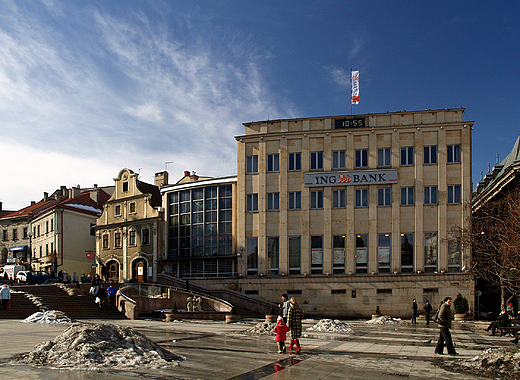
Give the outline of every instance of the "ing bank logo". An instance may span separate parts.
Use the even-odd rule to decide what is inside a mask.
[[[340,174],[339,177],[338,183],[350,183],[352,181],[352,177],[350,175]]]

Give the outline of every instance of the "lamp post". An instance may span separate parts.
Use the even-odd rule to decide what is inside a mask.
[[[33,233],[30,229],[29,232],[27,234],[29,238],[29,261],[30,267],[27,281],[30,285],[32,282],[32,239]]]

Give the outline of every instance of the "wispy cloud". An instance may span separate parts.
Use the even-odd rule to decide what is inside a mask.
[[[152,182],[154,172],[162,170],[165,161],[175,161],[169,168],[173,178],[184,170],[194,170],[203,175],[228,175],[236,173],[236,143],[233,136],[243,133],[241,122],[267,118],[267,114],[287,116],[290,111],[270,91],[263,76],[257,49],[250,37],[237,34],[221,39],[196,33],[193,28],[181,29],[190,24],[189,15],[184,15],[183,22],[173,27],[164,21],[151,20],[140,10],[116,16],[107,11],[86,7],[76,14],[62,4],[58,10],[46,14],[45,9],[55,10],[53,2],[47,1],[41,15],[24,13],[15,7],[0,17],[0,110],[3,116],[0,122],[0,140],[14,144],[45,170],[36,170],[38,194],[63,184],[50,171],[57,160],[63,167],[59,174],[63,179],[68,171],[81,183],[86,165],[94,165],[99,176],[96,183],[109,185],[121,167],[142,168],[145,181]],[[6,206],[20,195],[12,194],[13,184],[20,181],[21,173],[28,168],[15,157],[4,164],[14,169],[0,180],[0,198]],[[74,19],[81,20],[80,24],[74,24]]]

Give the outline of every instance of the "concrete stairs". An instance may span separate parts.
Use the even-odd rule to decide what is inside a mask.
[[[40,298],[45,305],[51,310],[60,310],[72,319],[106,319],[110,320],[117,319],[126,319],[125,315],[121,313],[115,308],[110,307],[106,305],[100,308],[94,301],[95,297],[85,292],[81,294],[71,295],[56,284],[48,285],[33,285],[15,286],[13,290],[20,290]],[[11,308],[6,311],[0,310],[0,318],[9,319],[25,319],[36,311],[42,311],[28,299],[24,294],[18,293],[12,293]]]

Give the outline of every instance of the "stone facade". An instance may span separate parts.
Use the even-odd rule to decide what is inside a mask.
[[[96,250],[97,260],[100,265],[97,273],[105,275],[112,281],[116,282],[135,281],[156,281],[158,260],[163,259],[164,249],[163,225],[164,220],[161,196],[157,186],[139,181],[137,173],[125,168],[121,170],[118,176],[114,178],[115,188],[112,197],[105,203],[102,216],[97,220],[96,231]]]
[[[238,149],[237,214],[236,247],[245,254],[237,258],[238,278],[229,285],[248,294],[275,302],[281,293],[295,294],[308,312],[322,312],[328,315],[369,315],[379,306],[395,315],[407,316],[412,299],[429,300],[435,305],[446,296],[454,297],[460,292],[473,305],[473,278],[465,273],[471,261],[469,248],[460,249],[460,245],[450,233],[452,229],[469,227],[471,209],[467,206],[471,199],[471,133],[473,122],[463,122],[463,108],[332,117],[279,120],[245,123],[245,134],[237,137]]]

